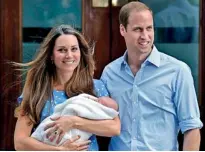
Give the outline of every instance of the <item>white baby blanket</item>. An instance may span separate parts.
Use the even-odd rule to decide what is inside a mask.
[[[50,116],[43,120],[38,126],[31,136],[32,137],[44,143],[51,145],[57,145],[55,140],[51,143],[46,137],[46,133],[44,129],[46,125],[52,122],[50,118],[58,116],[77,116],[89,119],[98,120],[111,119],[115,118],[118,114],[119,113],[115,110],[111,108],[105,106],[97,102],[97,98],[93,96],[86,94],[80,94],[80,95],[67,99],[66,101],[60,104],[55,107],[53,115]],[[80,139],[77,141],[81,141],[88,140],[89,138],[92,134],[88,132],[83,131],[76,129],[72,129],[66,133],[61,141],[58,145],[60,145],[67,140],[75,136],[80,135]]]

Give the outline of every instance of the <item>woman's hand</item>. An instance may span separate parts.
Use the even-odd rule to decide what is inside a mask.
[[[55,121],[47,125],[44,129],[44,131],[48,131],[47,132],[46,136],[52,143],[54,139],[59,138],[56,141],[57,144],[59,144],[61,140],[62,139],[66,132],[72,129],[73,129],[74,123],[74,116],[63,116],[59,117],[55,117],[50,119],[53,121]]]
[[[59,150],[64,151],[87,151],[89,147],[89,143],[92,141],[89,140],[81,142],[76,142],[80,137],[81,136],[77,136],[75,137],[70,139],[66,141],[61,145],[59,146]]]

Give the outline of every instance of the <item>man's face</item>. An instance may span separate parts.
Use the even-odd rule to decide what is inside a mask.
[[[128,50],[135,51],[140,54],[144,54],[144,53],[148,54],[151,52],[153,43],[154,41],[154,37],[153,18],[151,12],[148,10],[146,10],[138,12],[134,10],[130,12],[130,15],[128,19],[128,23],[126,28],[122,25],[120,25],[120,30],[121,34],[125,39],[126,45]]]

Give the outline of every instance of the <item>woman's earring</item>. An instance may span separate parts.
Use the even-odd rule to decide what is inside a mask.
[[[54,64],[53,60],[51,58],[51,63]]]

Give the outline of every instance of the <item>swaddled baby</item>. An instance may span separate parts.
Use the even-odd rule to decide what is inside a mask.
[[[117,109],[118,111],[118,107],[115,101],[108,97],[103,97],[97,98],[93,96],[86,94],[80,94],[80,95],[67,99],[66,101],[55,106],[53,115],[50,116],[43,120],[38,126],[31,136],[32,137],[40,141],[50,145],[60,145],[66,141],[67,140],[78,135],[81,137],[78,141],[83,141],[88,140],[91,136],[92,134],[88,132],[76,129],[72,129],[66,133],[59,144],[56,144],[57,137],[54,141],[51,142],[46,136],[47,132],[44,129],[46,125],[51,123],[54,122],[50,119],[53,117],[68,116],[77,116],[89,119],[96,120],[100,120],[111,119],[115,118],[118,114]]]

